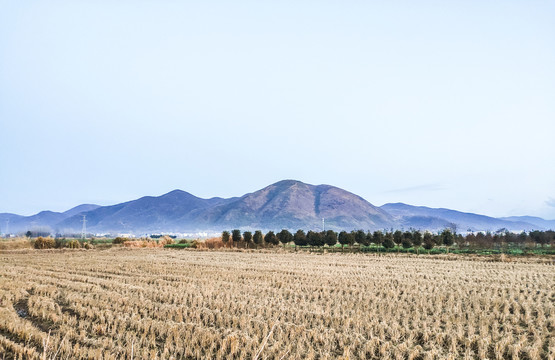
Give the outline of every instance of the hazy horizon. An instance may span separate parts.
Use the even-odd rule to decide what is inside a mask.
[[[346,1],[260,3],[252,1],[187,4],[171,1],[148,2],[62,1],[21,3],[0,0],[0,127],[3,148],[0,154],[0,211],[28,216],[43,210],[64,211],[83,203],[109,205],[181,189],[201,198],[240,196],[284,179],[337,186],[363,197],[374,205],[396,202],[496,216],[531,215],[555,220],[555,169],[553,165],[555,122],[555,21],[555,3],[545,1],[486,3],[480,1],[439,3],[430,1],[386,3]]]

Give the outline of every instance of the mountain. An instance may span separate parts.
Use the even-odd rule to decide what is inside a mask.
[[[237,199],[200,212],[197,218],[198,223],[222,227],[239,227],[269,229],[321,229],[323,218],[327,229],[375,229],[390,226],[393,219],[389,214],[356,195],[336,187],[328,185],[312,185],[293,180],[284,180],[271,185],[253,193],[247,194]]]
[[[69,217],[85,212],[90,211],[96,209],[100,207],[100,205],[90,204],[82,204],[68,210],[62,213],[64,214],[66,218]]]
[[[538,229],[543,231],[544,227],[538,228],[538,226],[522,219],[509,220],[500,218],[495,218],[472,213],[468,213],[442,208],[432,208],[421,206],[414,206],[401,203],[389,203],[380,207],[393,216],[398,226],[405,228],[410,228],[434,230],[438,230],[455,225],[458,231],[465,231],[469,230],[476,231],[496,231],[500,229],[505,229],[514,231],[531,230]]]
[[[546,220],[542,218],[529,216],[513,216],[509,217],[505,217],[499,218],[507,221],[516,222],[524,222],[536,226],[535,229],[540,230],[544,229],[547,230],[555,230],[555,220]]]
[[[81,228],[82,215],[86,215],[88,230],[95,232],[129,232],[134,233],[157,232],[173,232],[220,231],[227,228],[278,230],[283,228],[296,229],[322,228],[322,218],[325,218],[327,229],[383,228],[392,224],[391,216],[360,197],[339,188],[327,185],[312,185],[292,180],[284,180],[238,198],[224,199],[220,198],[202,199],[181,190],[176,190],[158,197],[144,197],[137,200],[111,206],[101,207],[64,220],[56,226],[67,231],[75,231]]]
[[[175,190],[158,197],[146,196],[139,199],[115,205],[100,207],[68,218],[60,222],[57,226],[69,232],[81,229],[82,223],[82,215],[86,216],[88,230],[96,232],[161,232],[191,230],[197,230],[194,215],[204,209],[234,200],[232,199],[213,198],[209,199],[203,199],[181,190]]]
[[[42,211],[34,215],[28,216],[22,216],[14,214],[4,213],[0,214],[0,223],[3,228],[3,232],[7,230],[11,233],[15,233],[30,230],[39,230],[56,231],[56,225],[68,217],[74,216],[83,212],[93,210],[100,207],[99,205],[89,204],[82,204],[64,212]]]
[[[64,212],[43,211],[30,217],[13,214],[0,214],[0,225],[4,231],[8,220],[11,234],[31,230],[48,230],[53,232],[70,233],[81,232],[84,215],[86,219],[87,231],[94,233],[133,233],[138,234],[172,232],[219,232],[225,229],[238,228],[242,230],[279,230],[286,228],[294,231],[298,229],[317,230],[323,228],[322,219],[325,219],[325,228],[337,231],[359,229],[367,230],[388,229],[407,229],[412,228],[435,231],[455,226],[459,232],[472,231],[495,231],[502,229],[517,231],[555,229],[555,221],[526,216],[520,217],[498,218],[446,209],[407,205],[402,203],[392,203],[377,207],[357,195],[331,185],[313,185],[294,180],[283,180],[259,190],[239,197],[202,199],[182,190],[175,190],[160,196],[146,196],[135,200],[108,206],[83,204]]]

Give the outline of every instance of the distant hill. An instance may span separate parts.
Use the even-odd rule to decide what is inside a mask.
[[[139,199],[111,206],[104,206],[66,219],[58,224],[60,228],[70,232],[81,228],[82,215],[86,215],[88,230],[98,232],[128,232],[132,233],[151,232],[161,232],[191,230],[199,230],[195,220],[195,214],[207,208],[228,202],[232,200],[219,198],[203,199],[181,190],[175,190],[158,197],[147,196]]]
[[[9,233],[14,233],[23,232],[29,230],[37,230],[56,231],[57,224],[69,217],[101,207],[99,205],[89,204],[84,204],[75,207],[64,212],[42,211],[34,215],[28,216],[22,216],[13,214],[5,213],[0,214],[0,226],[2,226],[2,232],[5,232],[7,226]]]
[[[380,207],[393,216],[397,225],[408,229],[409,228],[435,230],[439,230],[443,228],[455,226],[459,232],[463,232],[468,230],[477,231],[496,231],[500,229],[505,229],[513,231],[531,230],[535,229],[544,230],[544,227],[538,228],[538,226],[526,221],[518,219],[510,220],[491,217],[441,208],[432,208],[421,206],[414,206],[401,203],[389,203]]]
[[[7,219],[11,233],[20,233],[29,230],[46,230],[63,233],[81,232],[83,214],[87,221],[87,230],[94,233],[133,233],[137,234],[171,232],[217,232],[227,229],[239,228],[243,230],[254,230],[309,229],[320,230],[324,217],[326,229],[343,230],[407,229],[411,228],[435,231],[454,226],[460,233],[469,229],[473,231],[496,231],[500,229],[520,231],[555,229],[555,222],[534,217],[495,218],[477,214],[396,203],[386,204],[378,208],[357,195],[331,185],[313,185],[294,180],[283,180],[259,190],[239,197],[202,199],[182,190],[175,190],[160,196],[146,196],[135,200],[108,206],[83,204],[64,212],[43,211],[30,217],[13,214],[0,214],[0,225],[4,233]]]
[[[503,217],[499,219],[515,222],[523,222],[531,224],[535,226],[538,231],[543,229],[548,230],[555,230],[555,220],[546,220],[542,218],[529,216],[514,216],[510,217]]]
[[[390,226],[393,219],[389,214],[356,195],[336,187],[325,185],[316,186],[293,180],[284,180],[271,185],[253,193],[247,194],[239,198],[206,210],[200,213],[197,219],[198,223],[214,226],[225,227],[240,227],[270,229],[279,229],[283,228],[296,229],[321,229],[323,217],[327,229],[375,229]]]
[[[218,231],[222,229],[240,227],[244,229],[280,229],[284,228],[295,229],[318,229],[322,227],[322,218],[326,219],[327,228],[339,229],[372,228],[381,228],[392,224],[390,215],[358,196],[341,189],[327,185],[315,186],[292,180],[284,180],[252,193],[247,194],[239,198],[224,199],[220,198],[202,199],[181,190],[176,190],[158,197],[145,197],[125,203],[103,207],[84,213],[87,217],[87,227],[90,231],[103,232],[186,232],[211,230]],[[81,216],[75,216],[66,219],[58,224],[61,229],[78,230],[81,226]]]
[[[62,213],[67,218],[84,212],[91,211],[100,207],[100,205],[90,204],[82,204],[68,210]]]

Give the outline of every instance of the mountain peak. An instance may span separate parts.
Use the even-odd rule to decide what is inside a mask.
[[[285,179],[287,180],[282,180],[277,182],[270,185],[268,186],[271,187],[281,187],[279,188],[289,187],[297,185],[310,185],[298,180],[290,179]]]

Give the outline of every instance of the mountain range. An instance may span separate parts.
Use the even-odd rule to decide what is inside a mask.
[[[245,230],[315,229],[322,229],[325,218],[325,229],[343,230],[362,229],[366,230],[389,229],[417,229],[438,230],[448,227],[462,231],[495,231],[502,229],[521,231],[555,229],[555,221],[530,216],[498,218],[446,209],[437,209],[400,203],[391,203],[376,207],[361,197],[339,188],[328,185],[313,185],[294,180],[284,180],[240,197],[203,199],[181,190],[175,190],[157,197],[148,196],[115,205],[103,206],[88,204],[80,205],[65,212],[43,211],[30,217],[6,213],[0,214],[0,225],[8,225],[10,233],[18,233],[30,230],[44,230],[60,233],[81,232],[83,215],[87,222],[87,231],[94,233],[125,233],[144,234],[149,233],[218,232],[224,229],[238,228]]]

